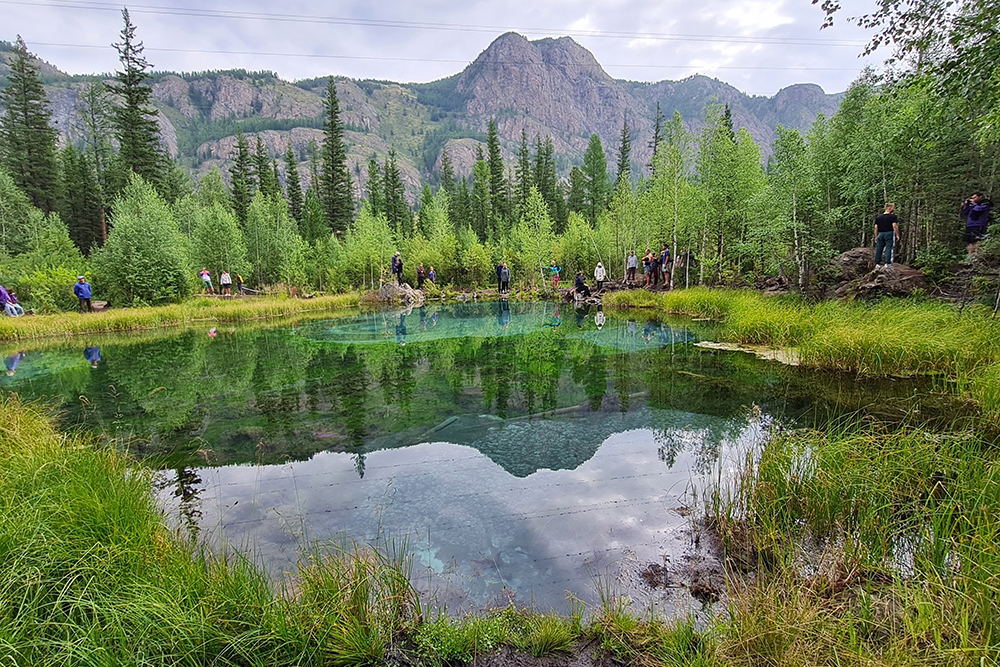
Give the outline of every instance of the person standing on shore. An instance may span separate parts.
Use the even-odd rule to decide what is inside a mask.
[[[428,274],[428,279],[431,283],[436,285],[436,272],[433,266],[430,264]]]
[[[660,254],[660,263],[664,281],[664,286],[671,288],[671,254],[667,244],[663,244],[662,250]]]
[[[896,243],[899,239],[898,217],[894,214],[895,204],[887,203],[883,214],[876,217],[875,221],[874,232],[876,236],[875,261],[875,267],[878,268],[882,266],[883,251],[885,251],[885,266],[891,266],[893,262],[893,251]]]
[[[232,278],[228,271],[224,270],[220,277],[220,292],[223,294],[231,297]]]
[[[977,252],[979,244],[986,236],[990,222],[993,203],[980,192],[976,192],[962,204],[961,213],[966,222],[964,240],[967,245],[967,253],[971,256]]]
[[[502,280],[501,276],[503,265],[504,267],[504,261],[499,261],[496,267],[496,276],[498,288],[498,293],[502,292]]]
[[[553,259],[550,269],[550,277],[552,281],[553,289],[558,289],[559,285],[561,269],[555,262]]]
[[[398,284],[401,285],[403,284],[402,274],[403,270],[403,262],[398,251],[396,251],[391,262],[391,273],[396,275]]]
[[[86,280],[85,276],[79,274],[78,282],[74,284],[73,291],[76,296],[79,300],[79,312],[83,314],[85,306],[87,312],[92,312],[92,306],[91,301],[92,291],[91,286]]]
[[[501,294],[505,295],[509,293],[509,284],[511,277],[511,273],[509,268],[505,262],[500,262],[500,277],[499,290]]]
[[[207,293],[213,293],[213,289],[211,279],[211,273],[204,266],[203,269],[198,273],[199,277],[203,282],[204,287]]]
[[[422,261],[418,265],[416,274],[417,276],[417,289],[423,289],[423,284],[426,278],[426,273]]]
[[[595,269],[594,274],[595,279],[597,287],[596,286],[597,291],[601,291],[603,288],[603,283],[607,278],[607,274],[603,264],[599,261]]]
[[[630,253],[627,259],[626,264],[627,273],[626,282],[630,284],[634,283],[636,279],[636,271],[638,267],[638,259],[635,254],[635,250],[629,252]]]

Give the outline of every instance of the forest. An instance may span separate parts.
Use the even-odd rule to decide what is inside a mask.
[[[544,288],[545,267],[555,261],[570,275],[579,269],[588,277],[599,260],[620,280],[626,255],[667,244],[675,255],[690,259],[673,278],[675,287],[702,285],[747,286],[766,276],[784,275],[796,289],[807,292],[838,253],[872,243],[872,222],[885,202],[896,202],[901,235],[896,261],[936,269],[964,258],[960,205],[974,190],[989,194],[995,183],[1000,133],[996,121],[994,38],[973,38],[976,21],[962,19],[935,38],[927,38],[912,17],[885,13],[867,18],[896,44],[896,55],[883,75],[866,70],[850,87],[833,117],[819,116],[806,134],[780,126],[767,158],[745,129],[734,127],[726,105],[708,105],[695,133],[685,117],[657,112],[651,163],[632,173],[630,130],[623,122],[615,165],[609,165],[598,135],[592,135],[582,163],[559,175],[550,138],[523,134],[514,164],[504,164],[495,124],[491,121],[470,177],[456,176],[446,149],[440,156],[439,186],[407,194],[392,151],[382,163],[372,157],[360,202],[347,166],[343,127],[334,79],[328,79],[322,142],[310,150],[308,173],[301,173],[290,145],[283,170],[254,137],[239,128],[229,173],[213,170],[195,183],[163,152],[150,98],[152,73],[126,9],[118,49],[121,66],[110,82],[93,81],[86,90],[81,144],[60,145],[36,60],[20,37],[13,46],[7,85],[0,93],[0,281],[37,313],[74,309],[70,287],[77,275],[89,276],[96,297],[117,306],[154,305],[180,301],[199,289],[198,269],[240,274],[250,288],[269,291],[340,292],[376,288],[388,275],[390,257],[398,250],[404,261],[404,277],[414,284],[416,265],[435,266],[438,286],[465,288],[491,284],[497,262],[507,261],[515,285],[528,289]]]

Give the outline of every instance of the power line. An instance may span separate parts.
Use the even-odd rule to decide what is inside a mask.
[[[469,64],[467,60],[455,59],[415,58],[381,56],[370,56],[335,54],[324,54],[223,50],[191,49],[147,46],[144,51],[157,52],[226,55],[232,55],[357,60],[396,62],[441,63]],[[857,71],[857,68],[755,66],[719,66],[701,67],[693,65],[653,64],[590,64],[580,63],[570,65],[562,64],[561,67],[572,66],[584,68],[602,69],[606,67],[615,68],[631,68],[713,70],[718,69],[737,70],[796,71]],[[64,48],[111,49],[108,45],[43,42],[31,42],[31,46],[42,46]],[[512,61],[498,60],[489,64],[514,65],[526,65],[537,64],[526,61]]]
[[[591,30],[578,30],[559,28],[521,27],[373,19],[346,17],[220,10],[177,8],[153,5],[139,5],[129,4],[129,12],[169,16],[185,16],[208,18],[357,26],[380,28],[498,33],[512,31],[531,34],[557,34],[570,36],[595,37],[636,40],[718,42],[763,45],[767,44],[858,48],[866,46],[866,42],[845,40],[824,40],[777,37],[752,37],[733,35],[711,35],[688,33],[667,33]],[[0,0],[0,4],[98,11],[109,11],[120,12],[122,7],[117,4],[94,1],[74,2],[67,0],[54,0],[50,2],[33,2],[26,0]]]

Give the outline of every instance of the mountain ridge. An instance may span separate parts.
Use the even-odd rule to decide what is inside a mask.
[[[475,143],[483,140],[488,120],[494,117],[506,157],[515,155],[523,129],[533,146],[537,136],[552,138],[560,173],[565,176],[570,165],[580,163],[591,133],[599,134],[610,162],[615,158],[623,121],[627,120],[631,131],[632,163],[638,170],[649,162],[656,104],[667,118],[679,110],[690,130],[698,130],[707,103],[729,104],[735,127],[745,127],[767,155],[778,124],[806,131],[819,113],[833,114],[842,96],[827,94],[816,84],[794,84],[771,96],[749,96],[727,83],[699,74],[678,81],[636,82],[611,78],[591,52],[569,37],[530,39],[512,31],[498,36],[461,72],[428,83],[408,83],[334,76],[348,145],[348,158],[357,196],[362,191],[367,163],[373,155],[381,161],[394,147],[410,198],[417,196],[421,183],[436,181],[441,151],[447,147],[458,174],[468,175],[475,157]],[[288,142],[304,163],[310,142],[321,139],[321,118],[327,77],[287,82],[271,71],[222,70],[190,73],[154,71],[150,80],[167,151],[196,176],[215,166],[225,171],[238,124],[254,143],[259,133],[272,157],[281,158]],[[65,141],[79,141],[76,118],[80,109],[80,92],[87,82],[103,79],[106,75],[66,75],[47,62],[41,69],[52,104],[54,123]],[[4,76],[9,49],[0,49],[0,77]]]

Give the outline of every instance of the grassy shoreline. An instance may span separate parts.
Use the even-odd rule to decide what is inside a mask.
[[[270,297],[227,300],[203,298],[194,298],[179,304],[164,306],[106,310],[98,313],[66,313],[9,318],[0,318],[0,341],[14,341],[35,338],[96,333],[115,333],[146,330],[164,327],[174,327],[197,322],[235,323],[262,320],[320,311],[328,311],[358,306],[360,295],[352,293],[307,299],[275,298]]]

